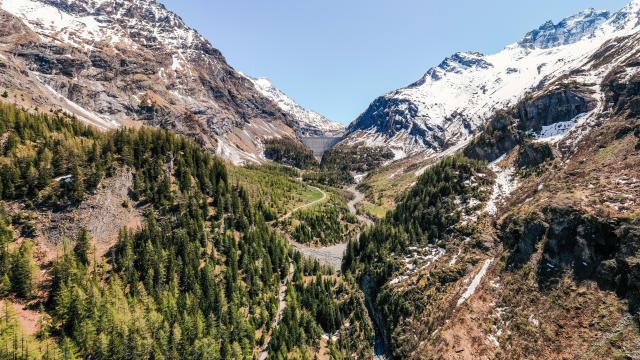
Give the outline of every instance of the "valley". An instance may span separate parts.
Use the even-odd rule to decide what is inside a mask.
[[[461,51],[448,57],[410,85],[379,96],[347,127],[300,105],[265,78],[252,77],[234,69],[212,43],[159,2],[138,0],[1,0],[0,11],[0,359],[303,359],[640,359],[640,0],[634,0],[616,12],[588,9],[560,21],[546,23],[494,55]]]

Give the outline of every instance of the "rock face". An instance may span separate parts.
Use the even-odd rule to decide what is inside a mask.
[[[527,141],[533,134],[540,133],[543,129],[559,124],[569,123],[578,116],[589,112],[595,109],[597,105],[596,100],[578,88],[574,89],[564,87],[560,89],[551,89],[539,96],[522,100],[513,109],[506,111],[498,111],[490,121],[482,133],[472,141],[470,145],[464,149],[465,156],[475,159],[493,161],[518,145],[522,145],[518,160],[518,167],[530,167],[535,166],[555,157],[550,147],[532,143]]]
[[[518,131],[515,118],[511,114],[504,112],[499,112],[489,123],[483,133],[478,136],[469,146],[464,149],[464,155],[472,159],[492,161],[497,159],[501,156],[521,143],[522,139],[521,132]]]
[[[607,220],[569,208],[546,208],[543,213],[532,213],[522,218],[508,218],[501,225],[501,239],[510,253],[509,263],[511,267],[518,267],[529,261],[539,242],[544,241],[542,258],[538,265],[538,280],[544,288],[557,282],[565,270],[571,270],[577,280],[591,279],[607,290],[615,290],[619,296],[628,297],[632,311],[638,309],[640,282],[637,263],[637,245],[640,240],[640,228],[637,223],[626,220]]]
[[[543,143],[539,143],[527,142],[521,146],[518,155],[517,161],[516,163],[519,168],[530,168],[538,166],[542,164],[547,161],[553,160],[555,156],[552,149],[549,144]]]
[[[579,115],[584,114],[596,108],[596,101],[588,95],[573,89],[560,89],[550,91],[541,96],[529,101],[524,101],[519,104],[516,111],[516,115],[519,129],[523,131],[533,131],[538,132],[542,130],[542,127],[552,125],[561,122],[567,122]]]
[[[592,82],[600,82],[605,73],[594,71],[600,64],[620,56],[622,40],[639,32],[640,2],[634,1],[616,13],[601,12],[590,9],[556,23],[549,22],[530,32],[520,41],[493,55],[485,55],[474,52],[457,53],[430,70],[418,81],[405,88],[393,91],[376,99],[348,128],[348,133],[343,143],[351,144],[360,143],[371,146],[386,146],[405,157],[421,152],[440,154],[451,148],[458,148],[468,141],[492,119],[497,111],[514,107],[525,98],[547,91],[550,84],[581,74]],[[593,108],[594,102],[581,94],[565,92],[548,97],[549,103],[538,102],[534,105],[541,108],[521,108],[520,120],[535,116],[542,126]],[[622,51],[634,52],[639,47],[637,43]],[[555,113],[541,114],[546,109],[553,108]]]
[[[616,68],[605,80],[603,85],[605,89],[608,108],[616,112],[622,112],[628,109],[630,118],[640,116],[640,75],[636,70],[640,67],[640,63],[635,61],[630,61],[623,65]]]
[[[60,108],[100,128],[106,129],[141,123],[171,129],[196,139],[203,145],[235,162],[262,161],[262,139],[285,136],[295,137],[303,127],[292,114],[261,92],[251,80],[233,69],[214,46],[161,4],[151,0],[2,0],[0,11],[0,89],[9,91],[10,99],[29,108],[47,109]]]
[[[640,332],[635,324],[640,312],[640,151],[640,118],[636,115],[637,77],[640,71],[639,33],[605,42],[579,69],[559,78],[550,80],[511,106],[493,113],[484,129],[463,150],[466,156],[490,161],[487,167],[493,174],[479,173],[459,180],[460,188],[448,190],[457,183],[451,177],[444,180],[441,194],[456,194],[451,201],[439,199],[432,205],[410,196],[417,190],[438,189],[431,182],[443,166],[459,158],[450,158],[433,165],[427,161],[413,191],[398,201],[397,210],[416,204],[407,220],[398,217],[396,211],[386,215],[406,231],[408,240],[392,233],[397,229],[388,223],[373,228],[371,237],[361,239],[359,251],[368,274],[382,274],[375,310],[383,314],[393,356],[405,359],[446,358],[609,358],[613,353],[622,358],[634,358],[640,351]],[[446,213],[461,213],[457,225],[451,225],[428,245],[421,234],[410,240],[424,222],[413,219],[437,209],[440,204],[454,204],[455,209]],[[472,190],[482,179],[491,181],[492,191]],[[426,251],[440,251],[436,246],[442,246],[441,256],[424,256]],[[397,182],[391,174],[388,181],[393,187]],[[624,339],[622,344],[609,339]],[[465,194],[473,194],[471,201]]]

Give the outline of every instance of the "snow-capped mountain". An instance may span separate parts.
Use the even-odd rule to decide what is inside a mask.
[[[439,65],[429,70],[421,79],[407,87],[389,93],[377,99],[347,129],[348,135],[342,143],[347,145],[362,144],[373,146],[387,146],[393,149],[398,159],[419,152],[439,153],[449,148],[459,147],[473,136],[496,111],[506,109],[516,104],[525,96],[580,68],[609,40],[626,36],[638,32],[640,23],[640,0],[634,0],[618,12],[612,13],[590,9],[565,19],[556,24],[549,22],[530,32],[519,42],[511,45],[495,55],[485,55],[475,52],[459,52],[446,59]]]
[[[254,84],[260,93],[276,103],[284,112],[289,114],[293,117],[297,124],[299,133],[304,136],[333,136],[338,135],[343,132],[345,127],[341,124],[330,120],[324,116],[316,112],[304,108],[298,104],[292,99],[278,89],[266,78],[249,78]]]
[[[221,53],[199,33],[187,26],[181,18],[154,0],[0,0],[0,89],[8,91],[12,100],[30,109],[62,109],[95,126],[105,129],[144,124],[171,129],[194,138],[208,148],[236,163],[262,161],[262,139],[285,136],[297,137],[308,125],[296,123],[302,108],[296,107],[291,114],[272,98],[256,87],[255,83],[229,66]]]

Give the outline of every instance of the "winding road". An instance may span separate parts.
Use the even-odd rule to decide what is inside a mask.
[[[304,255],[318,260],[320,263],[331,267],[338,271],[341,269],[342,261],[347,246],[347,242],[325,247],[313,247],[295,242],[289,235],[282,233],[288,240],[289,244],[295,248]],[[295,269],[293,263],[290,263],[289,273],[280,286],[278,297],[279,301],[278,311],[273,321],[270,332],[265,338],[265,343],[259,354],[259,360],[266,360],[268,356],[269,345],[273,329],[275,329],[281,321],[283,313],[286,307],[286,290]],[[347,205],[350,212],[358,218],[364,225],[370,226],[374,224],[372,220],[362,215],[357,214],[356,205],[364,200],[364,194],[358,191],[355,185],[346,189],[355,196]],[[326,200],[328,196],[322,189],[309,185],[310,187],[322,193],[322,198],[299,206],[289,212],[278,219],[280,221],[288,219],[295,213],[303,209],[311,207]],[[379,344],[379,338],[377,336],[376,341],[374,358],[384,360],[388,359],[383,352],[384,347]],[[360,237],[358,232],[355,237]]]
[[[328,196],[322,189],[309,185],[307,185],[311,188],[323,194],[321,198],[316,200],[299,206],[290,211],[286,214],[279,218],[278,221],[282,221],[287,219],[289,218],[295,213],[306,208],[308,208],[320,203],[326,200]]]
[[[341,243],[324,247],[315,247],[295,242],[290,236],[286,236],[290,245],[295,248],[304,255],[318,260],[321,264],[329,266],[338,272],[341,268],[342,260],[347,247],[348,242]],[[364,225],[370,226],[374,224],[372,220],[362,215],[357,214],[356,205],[364,200],[364,195],[356,189],[356,185],[345,189],[355,196],[347,205],[350,212],[358,218]],[[310,187],[323,193],[323,198],[298,207],[279,219],[284,220],[292,216],[295,212],[315,205],[325,200],[328,196],[322,189],[315,187]],[[356,236],[358,238],[359,232]]]

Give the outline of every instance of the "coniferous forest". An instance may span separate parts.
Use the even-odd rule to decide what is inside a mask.
[[[42,315],[36,336],[20,336],[10,310],[6,310],[0,338],[1,357],[33,358],[156,359],[252,359],[266,346],[272,358],[309,358],[325,333],[334,334],[348,318],[353,328],[362,327],[353,336],[371,336],[363,315],[362,302],[353,290],[354,286],[336,278],[331,271],[289,249],[285,240],[268,226],[265,218],[273,217],[273,211],[261,202],[254,202],[245,188],[231,181],[226,164],[203,150],[192,141],[167,131],[146,129],[97,132],[64,115],[29,114],[9,104],[0,107],[0,134],[4,134],[0,162],[0,191],[4,206],[0,218],[0,263],[1,295],[10,303],[28,303]],[[47,262],[36,254],[37,242],[44,241],[26,214],[67,211],[76,207],[93,194],[100,183],[122,169],[133,173],[133,184],[129,190],[130,203],[144,213],[143,225],[139,229],[122,228],[115,243],[102,257],[98,257],[93,241],[85,228],[67,235],[57,247],[60,255]],[[331,343],[331,350],[338,358],[359,350],[355,342]],[[274,328],[281,286],[285,290],[286,306],[279,324]]]

